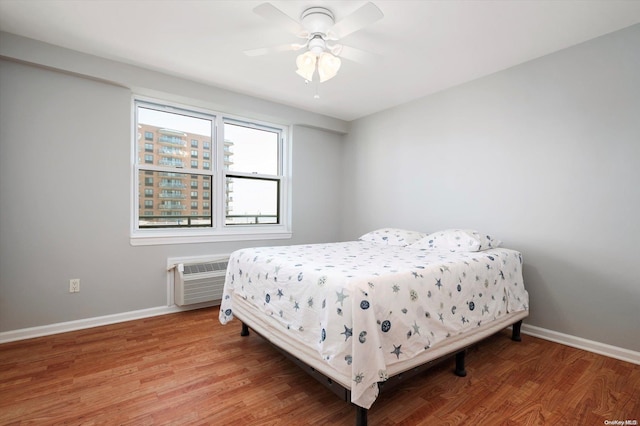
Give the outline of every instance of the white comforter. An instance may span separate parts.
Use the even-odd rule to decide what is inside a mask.
[[[334,368],[352,378],[352,402],[368,409],[376,398],[378,391],[377,382],[385,380],[389,365],[428,350],[434,344],[507,313],[528,310],[528,295],[522,282],[522,254],[513,250],[500,248],[477,252],[446,253],[359,241],[340,243],[242,249],[234,252],[230,258],[219,319],[224,325],[234,317],[230,293],[251,301],[260,310],[276,319],[293,339],[314,349]]]

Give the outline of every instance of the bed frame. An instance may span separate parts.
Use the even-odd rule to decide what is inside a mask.
[[[442,356],[429,361],[421,365],[395,375],[391,375],[386,382],[378,382],[379,392],[387,391],[393,388],[409,379],[450,358],[455,354],[455,367],[454,374],[460,377],[466,376],[465,363],[465,358],[466,350],[472,345],[468,345]],[[351,403],[351,391],[316,369],[310,366],[293,355],[272,342],[253,328],[254,332],[263,338],[286,357],[296,364],[343,400],[347,402]],[[354,404],[356,408],[356,426],[366,426],[368,422],[368,409],[358,406]],[[511,325],[512,329],[512,341],[521,342],[521,332],[522,318]],[[250,327],[242,320],[241,336],[248,336]]]

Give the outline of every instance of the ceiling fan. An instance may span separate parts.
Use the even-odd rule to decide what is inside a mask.
[[[294,43],[271,47],[248,50],[244,52],[247,56],[258,56],[276,52],[306,50],[296,58],[296,64],[298,68],[296,72],[307,81],[312,81],[317,70],[320,83],[326,81],[336,76],[341,64],[340,57],[358,62],[364,62],[372,55],[361,50],[341,44],[334,43],[345,37],[380,19],[384,16],[380,9],[372,3],[368,2],[351,14],[336,23],[334,15],[330,9],[323,7],[311,7],[304,10],[299,20],[295,20],[269,3],[264,3],[253,9],[255,13],[279,26],[290,33],[305,40],[300,43]]]

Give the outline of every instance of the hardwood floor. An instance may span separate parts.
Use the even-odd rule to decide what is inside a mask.
[[[290,362],[254,333],[247,337],[240,337],[240,323],[235,321],[223,327],[217,320],[218,308],[209,308],[0,345],[0,424],[139,425],[277,425],[308,424],[353,425],[356,411]],[[605,420],[640,420],[640,366],[524,335],[521,343],[512,342],[507,330],[471,348],[467,355],[467,377],[453,376],[453,359],[440,365],[380,396],[369,412],[369,425],[606,425]]]

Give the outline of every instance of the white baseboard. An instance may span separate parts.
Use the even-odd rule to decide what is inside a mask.
[[[640,365],[640,352],[630,350],[570,335],[565,334],[550,330],[526,324],[523,324],[521,330],[522,333],[543,339],[599,354],[624,361]]]
[[[4,332],[0,332],[0,344],[15,341],[50,335],[89,328],[145,318],[197,309],[216,305],[216,302],[206,302],[208,303],[195,304],[188,307],[180,307],[175,305],[169,306],[163,306],[103,316],[59,323]]]

